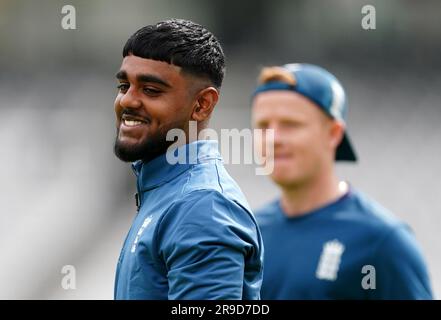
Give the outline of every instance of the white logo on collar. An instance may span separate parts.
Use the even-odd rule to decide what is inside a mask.
[[[316,273],[316,278],[323,280],[335,281],[337,278],[337,274],[339,270],[342,255],[345,249],[345,246],[341,242],[336,239],[326,242],[323,247]]]
[[[131,248],[131,253],[134,253],[136,249],[137,245],[139,241],[139,239],[145,229],[150,223],[152,220],[152,215],[151,215],[145,219],[142,225],[139,229],[135,239]]]

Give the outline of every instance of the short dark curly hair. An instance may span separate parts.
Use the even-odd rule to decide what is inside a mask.
[[[162,21],[152,25],[148,25],[135,32],[127,41],[123,49],[123,58],[131,54],[143,58],[162,61],[181,67],[184,72],[202,77],[207,77],[215,87],[220,88],[225,74],[225,57],[221,45],[215,36],[209,31],[202,26],[191,21],[180,19],[169,19],[171,20]]]

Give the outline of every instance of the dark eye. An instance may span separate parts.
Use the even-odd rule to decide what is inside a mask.
[[[128,90],[129,86],[129,84],[125,83],[121,83],[116,87],[122,92],[126,92]]]
[[[256,128],[261,129],[267,129],[268,127],[268,123],[264,122],[259,122],[258,124],[257,122]]]
[[[160,94],[161,92],[161,91],[155,88],[149,87],[144,87],[144,90],[143,88],[144,93],[151,96],[155,96]]]
[[[284,121],[280,123],[280,127],[283,128],[296,128],[300,126],[300,123],[292,121]]]

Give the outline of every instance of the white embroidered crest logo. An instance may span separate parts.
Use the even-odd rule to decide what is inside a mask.
[[[323,247],[316,273],[316,278],[323,280],[335,281],[337,279],[337,275],[340,265],[342,255],[345,249],[345,246],[341,242],[336,239],[326,242]]]
[[[145,229],[150,223],[152,220],[152,215],[151,215],[145,219],[142,225],[138,231],[138,232],[134,241],[131,249],[131,253],[134,253],[136,249],[137,245],[138,242],[140,237]]]

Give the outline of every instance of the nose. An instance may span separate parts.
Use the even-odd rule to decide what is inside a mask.
[[[281,133],[281,132],[278,128],[274,128],[274,143],[275,145],[279,145],[283,143],[284,138]]]
[[[269,127],[269,129],[272,129],[273,131],[273,136],[274,146],[277,146],[283,144],[284,138],[280,129],[277,123],[271,123]]]
[[[127,90],[127,92],[123,94],[119,102],[121,108],[139,108],[142,104],[137,92],[136,92],[135,88],[131,87]]]

